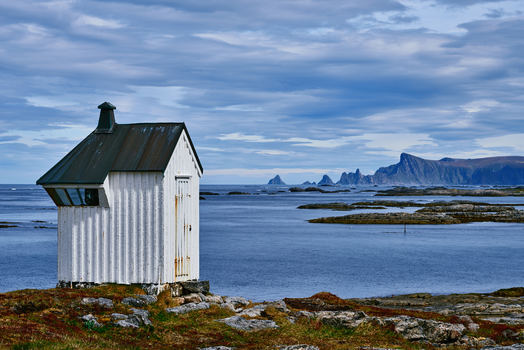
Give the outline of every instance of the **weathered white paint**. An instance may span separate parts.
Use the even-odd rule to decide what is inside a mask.
[[[165,172],[110,172],[103,185],[109,207],[81,207],[67,206],[58,208],[58,279],[62,281],[103,283],[107,282],[127,284],[132,283],[165,283],[199,278],[199,187],[200,169],[184,132],[177,144]]]
[[[201,173],[189,143],[187,135],[183,132],[164,173],[164,214],[166,229],[166,243],[164,247],[167,263],[164,277],[166,281],[172,282],[199,278],[199,181]],[[178,268],[175,272],[175,261]]]

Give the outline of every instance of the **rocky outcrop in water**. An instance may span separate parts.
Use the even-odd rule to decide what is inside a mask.
[[[515,185],[524,184],[524,157],[514,156],[471,159],[461,159],[445,158],[438,160],[428,160],[402,152],[399,163],[378,169],[374,175],[362,175],[358,168],[355,173],[342,173],[341,178],[337,183],[342,185],[359,184],[403,184],[426,185],[440,184],[453,185]]]
[[[334,183],[328,175],[323,175],[322,179],[318,182],[318,185],[321,186],[330,186],[335,185]]]
[[[276,175],[276,176],[268,181],[268,185],[286,185],[284,181],[283,182],[279,175]]]

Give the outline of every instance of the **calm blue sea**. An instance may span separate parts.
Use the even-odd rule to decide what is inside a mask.
[[[378,188],[357,188],[348,193],[329,194],[277,192],[288,188],[272,186],[203,185],[200,190],[218,192],[219,196],[207,196],[201,203],[201,279],[210,280],[212,292],[225,295],[240,295],[256,300],[309,296],[320,291],[329,291],[345,298],[352,297],[379,296],[413,292],[445,293],[462,292],[485,292],[503,288],[524,285],[524,224],[479,223],[458,225],[410,225],[404,235],[402,226],[388,225],[344,225],[310,224],[305,220],[312,218],[346,214],[324,210],[297,210],[296,206],[309,203],[343,201],[350,202],[373,199],[374,193],[361,190]],[[56,209],[43,189],[32,185],[0,185],[0,221],[16,222],[17,228],[0,228],[0,292],[26,288],[50,288],[56,284]],[[461,199],[504,203],[521,203],[524,208],[524,197],[485,198],[445,197],[387,197],[391,199],[427,201]],[[254,195],[238,196],[226,195],[230,191],[250,192]]]

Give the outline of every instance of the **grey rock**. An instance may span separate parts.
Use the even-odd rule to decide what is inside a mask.
[[[88,314],[81,317],[80,318],[84,323],[85,324],[89,324],[93,326],[94,327],[101,327],[102,325],[98,322],[96,317],[95,316],[91,314]]]
[[[148,295],[158,295],[169,288],[170,287],[169,284],[144,284],[143,283],[142,288]]]
[[[233,304],[235,308],[242,307],[249,305],[249,301],[245,298],[241,297],[225,297],[224,300],[225,303],[229,303]]]
[[[214,347],[199,348],[199,350],[232,350],[236,349],[234,347],[220,346],[212,346]]]
[[[416,318],[404,316],[382,319],[381,323],[394,326],[394,330],[405,338],[412,341],[428,341],[434,343],[453,343],[459,341],[465,331],[464,325],[460,324],[454,324]]]
[[[128,315],[123,314],[119,313],[112,313],[111,315],[111,319],[114,321],[118,320],[122,320],[127,319]]]
[[[183,289],[183,293],[185,294],[196,293],[209,294],[210,287],[209,285],[209,281],[186,281],[182,282],[179,282]]]
[[[133,315],[131,315],[127,318],[137,318],[139,321],[140,325],[151,325],[152,323],[149,319],[149,311],[141,309],[131,308],[131,310],[133,313]]]
[[[459,319],[465,323],[468,330],[474,333],[478,331],[479,327],[479,325],[472,320],[470,316],[466,315],[462,316],[459,316]]]
[[[81,302],[84,305],[91,305],[96,304],[102,307],[109,308],[113,308],[113,302],[111,299],[103,298],[83,298]]]
[[[476,323],[469,323],[467,326],[467,328],[470,332],[475,333],[479,330],[480,326]]]
[[[234,312],[239,312],[243,310],[240,308],[235,308],[235,305],[229,302],[224,302],[226,303],[221,303],[219,306],[222,308],[228,309]]]
[[[316,318],[324,324],[333,326],[338,327],[355,328],[362,323],[368,320],[368,316],[364,312],[360,311],[321,311],[313,313],[315,318]]]
[[[294,316],[298,318],[303,317],[310,318],[314,318],[315,316],[316,315],[312,312],[306,311],[299,311],[295,313]]]
[[[123,320],[117,320],[119,321],[115,322],[116,325],[125,328],[139,328],[140,326],[140,324],[134,319],[129,319],[127,318]]]
[[[265,310],[267,306],[268,305],[260,304],[259,305],[255,305],[255,306],[251,308],[245,309],[239,313],[239,316],[243,316],[254,317],[261,316],[262,314]]]
[[[131,308],[131,310],[134,313],[130,315],[126,315],[115,313],[111,315],[112,320],[116,320],[115,324],[121,327],[128,328],[138,328],[144,325],[152,325],[152,323],[149,319],[149,312],[146,310]]]
[[[228,318],[217,320],[218,321],[226,324],[231,327],[239,330],[248,331],[256,331],[266,329],[278,328],[278,325],[274,321],[270,320],[246,319],[240,316],[233,316]]]
[[[206,297],[205,295],[204,301],[209,302],[207,303],[212,303],[221,304],[223,301],[222,297],[218,295],[207,295]]]
[[[143,307],[156,302],[158,298],[154,295],[136,295],[136,297],[127,297],[122,300],[123,305],[124,304],[129,305],[137,307]]]
[[[503,316],[501,317],[482,317],[482,319],[488,321],[496,323],[506,324],[515,325],[519,325],[524,324],[524,318],[520,317]]]
[[[184,299],[184,303],[199,303],[203,301],[203,300],[199,294],[195,293],[192,293],[183,297]]]
[[[294,345],[282,345],[277,347],[277,349],[282,350],[318,350],[320,349],[316,346],[309,345],[305,344],[298,344]]]
[[[167,307],[166,312],[178,314],[183,314],[194,311],[200,310],[207,309],[210,307],[209,303],[205,302],[200,302],[202,303],[190,303],[182,305],[177,307],[168,308]]]
[[[104,284],[100,284],[91,282],[77,282],[59,281],[56,286],[56,288],[65,288],[82,289],[86,289],[95,287]]]
[[[522,344],[515,344],[507,346],[490,346],[484,347],[480,350],[524,350],[524,344],[520,343]]]
[[[272,307],[279,311],[287,313],[291,312],[290,311],[283,300],[276,300],[278,301],[267,302],[263,303],[268,307]]]

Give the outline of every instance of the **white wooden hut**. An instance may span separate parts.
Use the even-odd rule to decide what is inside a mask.
[[[63,283],[87,282],[92,283],[118,283],[122,284],[141,283],[160,284],[199,279],[199,182],[203,169],[184,123],[160,123],[116,124],[114,114],[114,106],[106,102],[97,107],[101,110],[97,128],[38,180],[37,184],[42,185],[58,207],[58,280]]]

